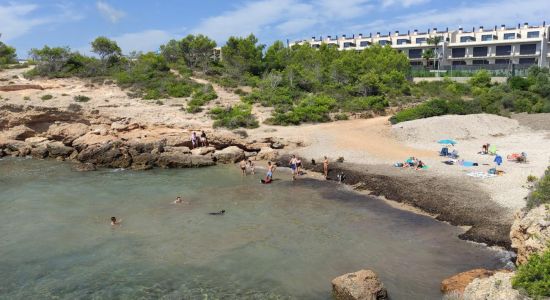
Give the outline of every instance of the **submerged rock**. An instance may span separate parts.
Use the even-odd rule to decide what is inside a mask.
[[[46,143],[46,147],[48,151],[48,155],[53,158],[55,158],[59,156],[63,157],[67,157],[68,156],[73,152],[73,148],[66,146],[61,142],[55,141],[57,142],[52,142]]]
[[[349,273],[338,277],[332,280],[332,291],[333,295],[336,300],[376,300],[389,299],[387,291],[374,272],[370,270],[361,270],[354,273]]]
[[[523,211],[516,213],[514,222],[511,227],[510,236],[512,243],[512,248],[517,249],[517,265],[527,262],[528,257],[534,253],[541,253],[547,248],[550,242],[550,209],[545,205],[541,205],[527,212]]]
[[[507,272],[499,272],[490,277],[478,279],[474,279],[465,289],[463,295],[463,300],[474,300],[478,299],[495,300],[524,300],[529,298],[519,293],[519,291],[512,288],[511,280],[515,273]]]
[[[79,164],[75,164],[74,167],[75,170],[81,172],[93,171],[97,170],[96,166],[94,164],[90,163],[77,163]]]

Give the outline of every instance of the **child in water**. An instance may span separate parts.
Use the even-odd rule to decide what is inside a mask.
[[[121,220],[117,220],[116,217],[111,217],[111,224],[112,226],[119,225],[121,224]]]
[[[179,195],[173,203],[176,204],[181,204],[183,202],[181,197]]]

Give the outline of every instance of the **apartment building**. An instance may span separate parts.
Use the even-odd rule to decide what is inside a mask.
[[[550,46],[549,42],[550,28],[545,22],[539,26],[530,26],[527,22],[513,27],[507,27],[503,25],[490,28],[478,27],[468,31],[462,28],[451,31],[447,28],[441,32],[434,28],[422,33],[416,30],[405,33],[398,32],[383,34],[378,33],[365,36],[361,34],[349,36],[344,35],[335,37],[315,38],[289,43],[289,46],[307,43],[318,49],[322,43],[336,47],[341,50],[361,50],[374,44],[389,45],[408,56],[411,65],[422,66],[435,64],[444,69],[463,66],[471,66],[490,65],[495,68],[513,65],[528,66],[532,65],[549,66],[550,58]],[[435,60],[426,60],[422,54],[429,49],[436,49]],[[436,46],[428,44],[429,38],[440,37],[441,42]]]

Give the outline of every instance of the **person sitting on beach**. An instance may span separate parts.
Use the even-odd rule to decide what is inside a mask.
[[[419,160],[417,166],[416,165],[416,170],[418,170],[422,169],[425,165],[421,160]]]
[[[255,174],[255,165],[249,158],[248,162],[248,166],[251,172],[251,174]]]
[[[481,154],[488,154],[488,151],[490,144],[487,143],[482,145],[482,149]]]
[[[416,167],[417,163],[418,165],[418,160],[414,157],[409,157],[403,164],[403,168]]]
[[[192,146],[192,150],[193,149],[197,147],[197,136],[195,132],[193,132],[190,139],[191,139]]]
[[[248,175],[246,173],[246,167],[247,163],[245,159],[243,159],[240,163],[240,168],[242,172],[242,175],[244,176]]]
[[[117,220],[116,217],[111,217],[111,224],[112,226],[119,225],[121,224],[122,220]]]

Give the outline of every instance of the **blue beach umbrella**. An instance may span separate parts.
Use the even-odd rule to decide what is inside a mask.
[[[442,139],[444,140],[439,140],[438,143],[441,144],[448,144],[453,145],[457,144],[457,142],[451,139]]]

